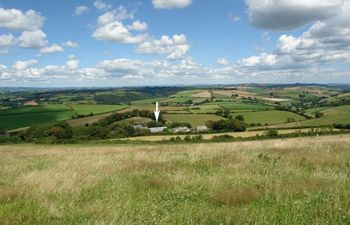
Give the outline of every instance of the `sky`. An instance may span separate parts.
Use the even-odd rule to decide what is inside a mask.
[[[100,87],[219,84],[256,83],[350,83],[350,0],[167,0],[0,0],[0,86],[5,87],[15,86],[28,87]]]

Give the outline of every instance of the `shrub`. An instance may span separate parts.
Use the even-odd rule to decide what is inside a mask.
[[[264,135],[267,137],[278,137],[278,131],[276,130],[268,130],[267,133],[266,131]]]
[[[243,116],[244,115],[237,115],[235,118],[236,120],[243,121],[245,120]]]

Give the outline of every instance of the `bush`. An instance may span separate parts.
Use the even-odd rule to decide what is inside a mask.
[[[245,120],[243,116],[244,115],[237,115],[235,118],[236,120],[243,121]]]
[[[192,125],[189,123],[174,122],[170,124],[169,127],[169,128],[173,128],[182,127],[192,128]]]
[[[207,124],[207,126],[211,129],[215,131],[236,131],[234,132],[245,131],[246,129],[246,125],[240,121],[239,120],[229,119],[227,120],[221,120],[214,122],[216,121],[209,121]]]
[[[267,133],[266,131],[264,135],[267,137],[278,137],[278,131],[276,130],[268,130]]]

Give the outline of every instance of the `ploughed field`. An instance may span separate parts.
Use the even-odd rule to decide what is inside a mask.
[[[0,145],[0,224],[350,224],[350,135],[337,136],[226,143],[141,145],[63,145],[59,146],[27,145]]]

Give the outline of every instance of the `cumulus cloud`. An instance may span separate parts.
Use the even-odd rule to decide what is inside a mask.
[[[138,45],[136,49],[136,52],[140,54],[167,54],[167,59],[175,60],[183,58],[183,56],[187,53],[190,48],[190,46],[186,39],[186,36],[183,34],[179,35],[173,35],[173,37],[170,37],[166,35],[164,35],[158,40],[152,40],[146,41]]]
[[[97,28],[93,34],[92,37],[93,37],[99,40],[103,40],[112,42],[125,43],[138,43],[142,42],[145,38],[145,36],[143,35],[137,35],[135,36],[131,34],[128,30],[123,24],[122,22],[116,21],[104,25]]]
[[[9,47],[13,46],[14,45],[16,40],[14,36],[10,33],[8,34],[6,34],[0,35],[0,54],[4,54],[8,53],[9,49]]]
[[[61,44],[65,47],[70,48],[77,48],[79,46],[78,43],[74,42],[70,40],[67,41]]]
[[[118,7],[120,8],[110,11],[106,12],[99,17],[97,22],[98,24],[97,28],[92,35],[92,37],[101,40],[120,43],[139,43],[144,40],[146,35],[142,34],[134,35],[130,33],[127,27],[123,25],[123,20],[130,19],[134,18],[133,12],[129,12],[122,6]],[[142,23],[138,21],[135,25],[139,27],[132,27],[135,28],[143,28],[148,25]]]
[[[139,21],[138,19],[137,21],[135,21],[130,25],[129,25],[126,27],[130,30],[139,31],[143,31],[147,30],[148,26],[147,23]]]
[[[41,48],[45,46],[48,43],[46,39],[46,35],[43,31],[39,30],[32,30],[28,31],[24,31],[19,38],[19,46],[23,48]]]
[[[179,8],[183,8],[188,6],[191,5],[192,1],[193,0],[152,0],[152,5],[153,3],[154,8],[161,9],[166,9]]]
[[[57,44],[54,44],[48,47],[45,47],[40,49],[40,53],[47,54],[54,53],[63,52],[64,50],[61,46]]]
[[[66,68],[68,68],[70,70],[75,70],[79,68],[80,62],[74,55],[70,55],[68,58],[68,59],[66,63]]]
[[[20,11],[22,10],[14,9],[8,9],[0,8],[0,28],[4,28],[12,30],[18,30],[22,31],[25,30],[36,30],[41,28],[45,19],[44,17],[40,15],[41,14],[33,10],[29,10],[25,12]]]
[[[83,5],[76,7],[75,10],[75,14],[76,16],[80,16],[88,12],[89,10],[89,8],[87,6]]]
[[[217,59],[216,63],[219,65],[224,66],[228,65],[230,63],[224,58],[221,58]]]
[[[321,0],[323,1],[315,0],[292,0],[294,1],[286,0],[246,0],[248,7],[248,12],[251,23],[259,28],[275,30],[289,30],[301,27],[311,22],[328,19],[336,15],[343,5],[346,0]]]
[[[13,66],[13,69],[18,70],[24,70],[33,66],[37,64],[39,62],[36,60],[29,60],[25,61],[16,61]]]

